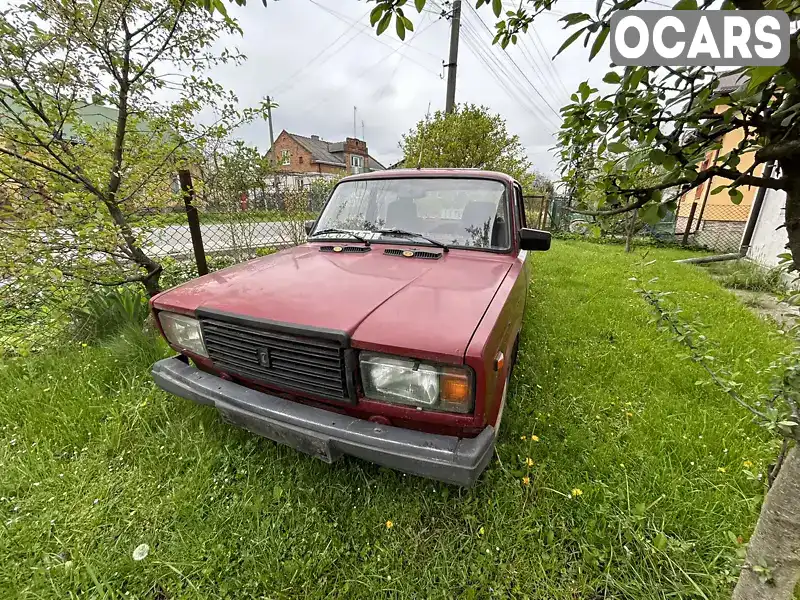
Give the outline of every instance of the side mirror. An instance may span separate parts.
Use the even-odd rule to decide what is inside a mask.
[[[551,243],[551,233],[547,231],[526,228],[522,228],[520,231],[520,245],[522,250],[539,251],[546,251],[550,249]]]
[[[314,226],[315,222],[315,220],[306,220],[304,224],[305,231],[306,235],[309,235]]]

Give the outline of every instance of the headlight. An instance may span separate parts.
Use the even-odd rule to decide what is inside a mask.
[[[360,365],[362,381],[365,395],[369,398],[396,404],[402,404],[429,408],[442,411],[465,413],[471,412],[473,407],[472,378],[469,369],[455,367],[443,366],[405,358],[362,352],[360,356]]]
[[[199,321],[194,318],[175,313],[167,312],[161,312],[157,314],[167,340],[174,345],[204,357],[208,356],[205,347],[200,327]]]

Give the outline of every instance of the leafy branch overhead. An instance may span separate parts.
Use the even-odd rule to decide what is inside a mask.
[[[561,111],[563,120],[559,135],[562,178],[568,182],[577,180],[575,155],[595,155],[598,175],[586,183],[598,192],[590,195],[596,202],[579,206],[589,215],[606,216],[637,210],[650,221],[675,208],[675,196],[713,180],[712,194],[727,194],[733,204],[743,201],[742,186],[759,186],[788,192],[786,226],[795,269],[800,265],[800,114],[800,50],[797,30],[791,35],[790,58],[783,67],[744,67],[722,74],[709,67],[628,67],[611,69],[604,78],[606,93],[584,82]],[[556,56],[581,39],[589,60],[595,59],[608,41],[611,17],[616,11],[642,8],[643,0],[597,1],[594,12],[572,12],[561,18],[566,37]],[[500,0],[476,0],[476,7],[489,7],[497,21],[494,41],[504,47],[517,42],[518,36],[527,33],[537,16],[557,6],[559,0],[522,0],[516,9],[505,11]],[[795,0],[726,0],[720,8],[709,1],[679,0],[672,8],[705,10],[762,9],[783,10],[796,17],[797,8]],[[376,0],[375,14],[380,13],[379,34],[388,28],[392,15],[408,18],[402,12],[407,0]],[[731,134],[741,138],[733,149],[723,151],[722,139]],[[641,171],[658,165],[661,177],[642,180]],[[769,177],[767,164],[773,163],[779,176]],[[413,7],[421,12],[426,1],[418,0]]]

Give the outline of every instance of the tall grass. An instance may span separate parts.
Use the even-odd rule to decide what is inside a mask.
[[[785,295],[788,291],[785,270],[779,267],[768,268],[746,259],[726,262],[711,263],[706,267],[709,271],[723,286],[733,289],[745,290],[768,293],[776,295]]]
[[[137,327],[141,328],[148,316],[149,310],[147,299],[142,289],[138,286],[123,286],[116,288],[95,288],[90,290],[88,296],[83,303],[73,308],[71,312],[72,338],[78,341],[92,341],[101,340],[117,334],[124,329]]]

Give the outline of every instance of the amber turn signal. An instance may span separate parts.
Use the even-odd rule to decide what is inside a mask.
[[[467,404],[470,400],[470,388],[468,378],[461,374],[442,373],[440,380],[440,401],[449,404]]]

